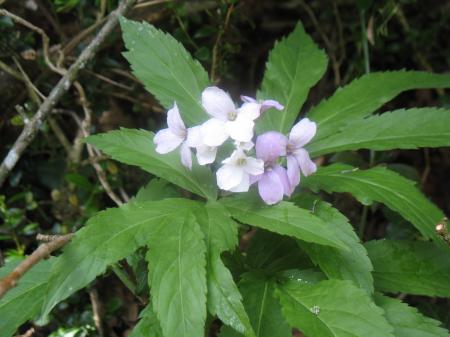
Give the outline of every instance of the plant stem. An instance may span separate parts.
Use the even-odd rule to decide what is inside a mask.
[[[368,43],[367,35],[365,14],[365,10],[360,10],[360,18],[361,34],[361,38],[363,50],[364,62],[365,74],[370,74],[370,61]],[[365,205],[363,208],[360,222],[359,231],[359,237],[363,241],[365,232],[369,207]],[[372,150],[370,150],[369,167],[373,166],[375,159],[375,152]]]
[[[115,274],[130,291],[135,295],[136,295],[136,286],[132,280],[129,277],[127,273],[123,271],[121,267],[117,264],[112,264],[111,267],[112,270]]]

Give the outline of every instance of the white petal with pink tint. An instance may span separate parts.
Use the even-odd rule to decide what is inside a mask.
[[[220,167],[216,173],[218,187],[223,190],[229,190],[238,186],[242,181],[243,177],[245,173],[241,168],[234,165],[226,164]]]
[[[201,165],[206,165],[214,162],[217,152],[217,147],[212,147],[205,145],[201,145],[196,148],[197,154],[196,154],[198,162]]]
[[[294,154],[297,161],[303,174],[303,175],[307,176],[312,174],[316,172],[317,168],[316,164],[311,160],[309,154],[305,149],[302,148],[295,151]]]
[[[261,109],[261,104],[254,102],[246,102],[239,108],[238,109],[238,115],[241,116],[245,117],[248,119],[253,120],[257,119],[260,115]]]
[[[184,166],[190,169],[192,168],[192,156],[191,151],[189,147],[186,142],[182,142],[184,143],[181,146],[180,151],[181,161]]]
[[[201,132],[202,140],[203,144],[210,146],[220,146],[228,139],[229,135],[228,131],[226,127],[226,123],[216,118],[212,118],[206,122],[201,125]]]
[[[235,113],[236,109],[234,103],[228,93],[217,87],[213,86],[214,87],[207,87],[202,93],[202,105],[208,114],[223,121],[227,121],[229,113]]]
[[[289,139],[290,143],[296,147],[302,147],[305,145],[315,136],[317,127],[315,122],[312,121],[307,118],[304,118],[294,125],[289,135]]]
[[[186,135],[186,128],[184,123],[182,120],[176,103],[174,103],[174,106],[167,113],[167,121],[168,127],[172,132],[180,137],[184,138]]]
[[[165,154],[170,152],[176,149],[184,140],[185,139],[181,137],[174,133],[169,129],[164,129],[157,132],[153,139],[153,141],[156,145],[156,152],[160,153],[161,154]]]
[[[253,133],[254,123],[252,120],[240,115],[233,121],[227,121],[225,124],[226,131],[230,136],[233,139],[240,142],[250,142],[253,137]]]
[[[243,175],[242,178],[241,182],[236,186],[230,189],[229,190],[229,191],[239,193],[248,191],[250,186],[250,179],[249,175]]]

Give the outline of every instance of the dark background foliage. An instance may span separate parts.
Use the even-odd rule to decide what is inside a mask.
[[[143,1],[127,15],[132,19],[148,21],[173,35],[209,70],[214,81],[237,97],[240,92],[253,96],[261,80],[267,55],[275,41],[291,31],[298,20],[302,21],[307,31],[331,58],[327,74],[312,91],[306,109],[353,79],[369,70],[420,69],[439,73],[448,72],[450,62],[450,2],[437,0],[425,1],[412,0],[368,1],[339,0],[325,1],[216,0],[172,2],[150,5],[151,1]],[[102,209],[115,206],[103,189],[84,149],[79,161],[71,159],[74,140],[79,138],[77,120],[83,118],[80,96],[72,88],[62,99],[39,134],[20,160],[0,192],[0,264],[31,252],[37,247],[36,233],[61,234],[75,231],[93,214]],[[132,75],[127,63],[121,54],[124,49],[120,31],[116,29],[95,57],[78,76],[94,114],[90,133],[104,132],[122,126],[154,130],[164,123],[164,111],[153,98]],[[42,43],[39,35],[5,17],[0,16],[0,154],[2,158],[18,136],[26,119],[34,114],[39,102],[32,94],[31,82],[43,95],[47,95],[60,77],[49,69],[43,59]],[[58,306],[49,321],[37,328],[36,336],[63,336],[69,331],[75,331],[77,336],[98,336],[91,304],[100,304],[102,324],[107,336],[126,336],[136,321],[141,304],[112,272],[108,272],[104,277]],[[117,0],[36,0],[0,1],[1,6],[41,28],[50,36],[51,58],[56,61],[60,52],[64,52],[63,66],[68,67],[87,44],[104,16],[116,7]],[[371,160],[369,151],[347,152],[333,157],[319,158],[321,162],[341,161],[365,167],[384,161],[393,169],[415,181],[422,189],[446,214],[450,214],[450,151],[446,149],[425,149],[418,151],[396,151],[377,153]],[[331,199],[356,225],[365,222],[364,239],[413,237],[417,234],[409,223],[380,205],[374,205],[366,211],[349,196],[340,195]],[[151,178],[147,174],[98,156],[99,162],[112,189],[124,199],[133,194]],[[389,110],[402,107],[449,106],[450,96],[439,90],[421,90],[402,94],[382,109]],[[407,296],[406,301],[417,306],[426,314],[450,325],[448,302],[442,300]],[[138,291],[145,293],[143,277],[146,268],[133,261],[125,261],[122,265],[137,283]],[[363,55],[364,42],[368,44],[368,58]]]

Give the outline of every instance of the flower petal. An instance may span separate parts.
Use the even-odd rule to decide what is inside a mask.
[[[291,192],[291,195],[295,188],[300,182],[300,172],[299,165],[296,158],[294,156],[290,155],[288,156],[287,157],[287,174],[289,181],[291,189],[290,194]]]
[[[253,134],[254,122],[248,118],[238,115],[234,121],[227,121],[225,124],[226,131],[230,136],[233,139],[240,142],[249,142],[253,138]]]
[[[270,205],[275,204],[282,200],[283,196],[284,189],[282,183],[279,178],[277,173],[273,171],[267,171],[261,178],[258,183],[258,190],[261,197],[265,203]]]
[[[252,141],[246,142],[241,142],[235,141],[234,143],[235,147],[243,150],[248,151],[252,149],[254,147],[254,143]]]
[[[256,103],[257,101],[256,99],[249,96],[241,95],[240,97],[243,102],[250,103]]]
[[[289,137],[289,141],[297,148],[302,147],[306,144],[315,136],[317,127],[315,122],[312,121],[307,118],[304,118],[294,125],[290,133]]]
[[[226,123],[216,118],[212,118],[207,121],[201,125],[201,129],[202,143],[209,146],[219,146],[227,140],[229,135],[225,126]]]
[[[182,138],[175,134],[169,129],[164,129],[157,132],[153,139],[154,144],[156,144],[156,152],[163,154],[168,153],[172,151],[178,147],[183,141],[183,138]]]
[[[206,165],[214,162],[217,152],[217,147],[211,147],[206,145],[202,145],[196,148],[197,152],[197,159],[199,164],[202,165]]]
[[[277,161],[278,157],[286,155],[286,151],[287,139],[284,135],[278,132],[274,131],[270,131],[257,136],[255,148],[257,157],[264,160],[264,162],[272,162]]]
[[[246,102],[237,110],[238,112],[238,116],[244,116],[248,119],[252,120],[252,121],[256,119],[260,116],[261,112],[261,104],[254,102]]]
[[[236,109],[234,104],[230,96],[226,92],[221,89],[217,87],[213,86],[214,87],[208,87],[202,91],[202,105],[208,114],[225,122],[228,118],[227,117],[230,112],[234,112]]]
[[[309,154],[305,149],[302,148],[295,151],[294,154],[296,158],[302,172],[304,176],[312,175],[315,171],[316,173],[317,168],[316,164],[311,160]]]
[[[264,164],[263,160],[254,158],[252,157],[246,157],[246,162],[243,168],[248,174],[252,175],[256,175],[263,174],[264,172]]]
[[[220,167],[216,173],[217,183],[218,187],[223,190],[229,190],[241,184],[244,174],[245,174],[241,167],[229,164],[226,164]]]
[[[186,135],[186,128],[184,123],[180,115],[179,110],[176,103],[174,103],[174,107],[167,111],[167,121],[168,127],[172,132],[180,137],[184,138]]]
[[[264,100],[261,104],[261,113],[271,108],[274,108],[278,110],[283,110],[284,108],[285,107],[278,102],[279,101],[271,100]]]
[[[283,194],[289,197],[291,196],[293,190],[291,187],[286,170],[285,168],[279,165],[276,165],[273,169],[273,171],[277,174],[280,181],[283,187]]]
[[[191,151],[189,147],[186,142],[183,142],[180,149],[181,161],[184,166],[190,169],[192,169],[192,156]]]
[[[201,125],[200,125],[189,128],[187,131],[187,134],[186,141],[189,147],[197,147],[203,145],[201,129]]]
[[[232,188],[228,191],[240,193],[241,192],[246,192],[249,190],[250,184],[250,179],[248,174],[244,174],[242,178],[241,183],[235,187]]]

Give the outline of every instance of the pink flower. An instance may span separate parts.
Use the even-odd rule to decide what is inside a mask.
[[[269,131],[257,137],[255,147],[257,158],[264,160],[264,173],[258,176],[253,177],[253,182],[258,182],[258,192],[265,203],[270,205],[275,204],[281,201],[284,195],[289,196],[291,195],[291,188],[287,174],[286,169],[277,163],[280,156],[286,155],[287,139],[283,134],[273,131]]]
[[[307,118],[304,118],[294,125],[289,135],[289,138],[286,149],[287,161],[287,172],[291,188],[291,194],[300,181],[300,171],[305,177],[317,171],[316,164],[311,160],[308,152],[303,147],[315,136],[317,127],[315,122],[312,121]]]

